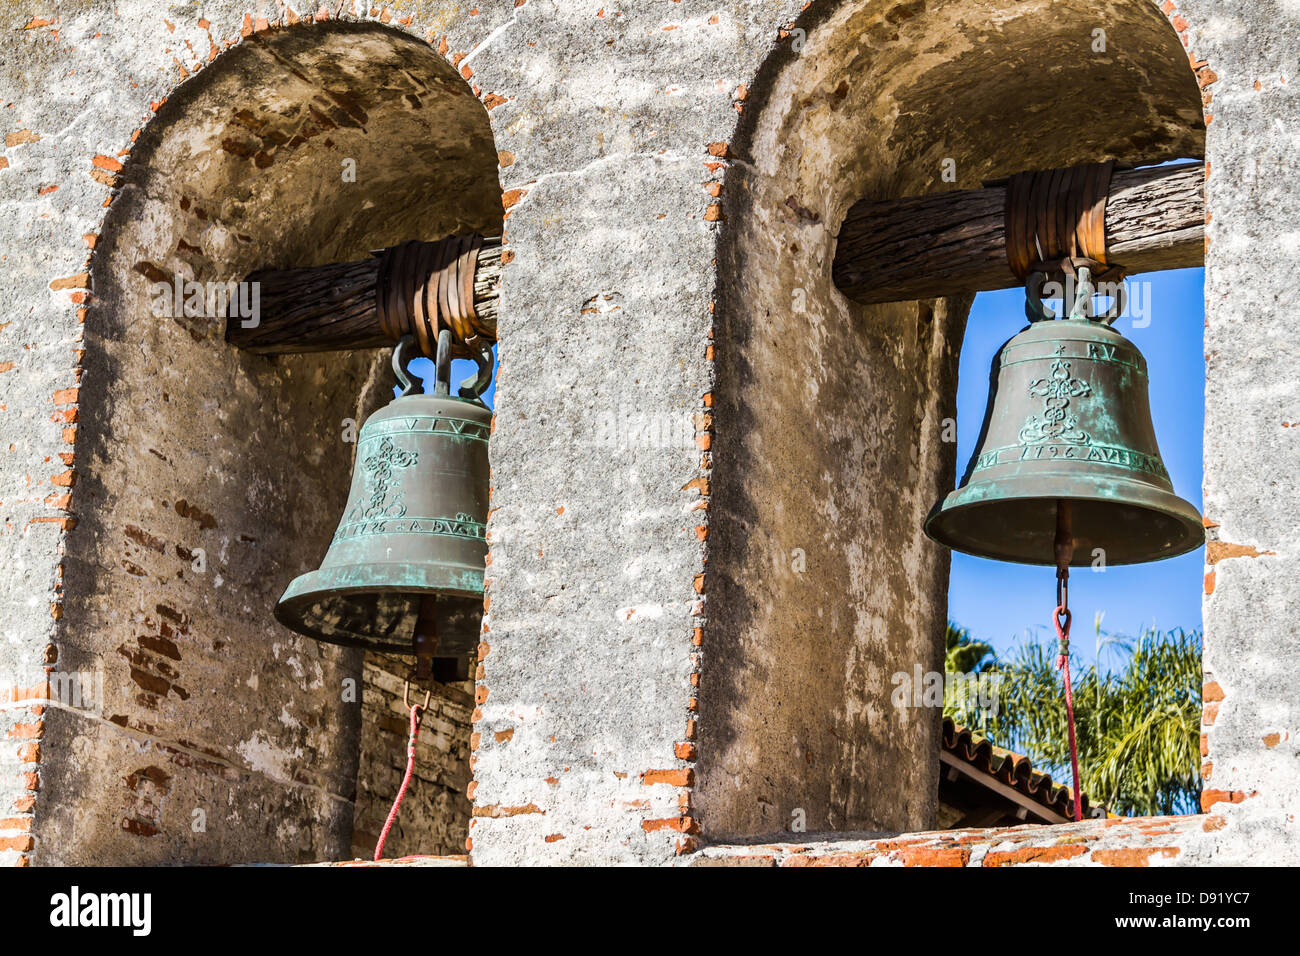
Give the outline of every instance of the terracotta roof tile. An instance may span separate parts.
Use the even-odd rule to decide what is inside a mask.
[[[945,717],[943,721],[942,748],[976,769],[1013,788],[1046,808],[1067,819],[1072,819],[1073,815],[1071,790],[1070,786],[1055,783],[1050,775],[1033,768],[1030,757],[995,746],[987,739]],[[1092,807],[1086,792],[1082,796],[1082,811],[1084,818],[1107,816],[1104,807]]]

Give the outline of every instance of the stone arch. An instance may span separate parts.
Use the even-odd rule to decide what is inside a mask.
[[[922,534],[922,518],[954,479],[953,446],[939,440],[942,420],[955,413],[956,370],[969,296],[864,307],[838,294],[829,277],[839,225],[852,202],[969,187],[1018,171],[1106,159],[1137,164],[1204,155],[1204,127],[1199,86],[1177,33],[1149,0],[1032,0],[1012,8],[990,0],[816,3],[789,27],[752,84],[731,149],[719,243],[713,497],[709,533],[709,611],[700,712],[697,811],[706,837],[727,839],[788,829],[799,812],[808,830],[908,831],[934,825],[938,712],[890,707],[893,673],[940,670],[949,557]],[[1109,31],[1108,53],[1092,52],[1093,28]],[[955,161],[956,183],[940,179],[945,159]],[[795,571],[796,548],[806,565]]]
[[[359,421],[389,393],[385,352],[267,357],[242,354],[223,343],[224,321],[208,315],[155,315],[160,282],[237,283],[256,267],[295,267],[357,258],[401,240],[467,232],[500,233],[502,217],[496,153],[488,114],[462,76],[427,43],[382,24],[332,21],[253,33],[175,91],[140,135],[121,174],[90,266],[94,296],[86,317],[76,443],[78,524],[68,535],[58,669],[102,674],[102,696],[92,708],[51,710],[46,729],[45,787],[61,794],[38,817],[42,862],[291,861],[348,857],[358,779],[360,708],[342,700],[346,681],[376,685],[360,654],[298,638],[274,623],[270,609],[288,581],[320,560],[346,498],[353,446],[344,441],[347,420]],[[441,740],[457,766],[431,769],[443,785],[430,799],[431,826],[412,849],[454,853],[465,839],[469,693],[438,725],[464,728],[464,740]],[[345,159],[355,160],[356,182],[344,181]]]

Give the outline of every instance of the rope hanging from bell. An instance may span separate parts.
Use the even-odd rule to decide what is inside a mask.
[[[1081,788],[1078,762],[1071,678],[1069,664],[1069,641],[1071,618],[1068,596],[1069,567],[1073,559],[1074,545],[1071,523],[1071,503],[1067,500],[1057,500],[1055,546],[1056,554],[1057,599],[1053,619],[1058,641],[1057,668],[1062,671],[1073,785],[1073,817],[1076,822],[1082,820]]]

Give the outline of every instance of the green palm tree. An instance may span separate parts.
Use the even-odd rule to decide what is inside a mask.
[[[991,644],[974,640],[968,629],[959,627],[952,622],[947,623],[945,638],[946,643],[945,660],[945,671],[953,673],[979,673],[982,666],[987,664],[994,655],[994,650]]]
[[[1200,789],[1201,634],[1179,630],[1166,632],[1146,631],[1135,642],[1105,634],[1107,648],[1128,654],[1122,670],[1100,672],[1096,665],[1078,668],[1072,663],[1077,742],[1082,786],[1094,801],[1121,815],[1190,813],[1198,810]],[[945,708],[945,715],[990,738],[997,745],[1029,755],[1037,765],[1062,782],[1070,779],[1066,713],[1060,674],[1055,665],[1056,643],[1024,640],[1004,659],[979,657],[979,666],[1000,676],[997,713],[966,707]],[[949,661],[955,664],[967,658],[952,653],[952,648],[988,646],[966,638],[950,644]],[[1097,621],[1099,652],[1104,638]]]

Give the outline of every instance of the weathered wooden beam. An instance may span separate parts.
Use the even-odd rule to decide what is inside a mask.
[[[1009,269],[1005,250],[1004,211],[1006,183],[984,188],[881,201],[859,201],[849,210],[839,234],[831,276],[843,295],[865,304],[930,298],[958,293],[1015,287],[1021,284]],[[1201,162],[1114,172],[1105,213],[1109,261],[1124,265],[1129,274],[1202,265],[1204,260],[1204,171]]]
[[[245,328],[240,317],[227,318],[226,341],[239,348],[259,354],[275,354],[375,348],[392,344],[381,328],[377,302],[381,257],[374,256],[366,260],[284,270],[260,270],[249,275],[245,281],[259,283],[259,313],[257,326]],[[485,239],[477,254],[473,294],[475,315],[494,327],[501,285],[501,242],[499,237]]]
[[[1006,261],[1004,226],[1005,184],[994,184],[983,188],[899,199],[857,202],[841,226],[832,274],[839,291],[864,304],[918,299],[1019,286]],[[381,258],[358,261],[287,270],[259,270],[246,278],[259,283],[259,324],[247,329],[237,316],[227,320],[226,341],[259,355],[371,348],[391,344],[380,325],[377,298]],[[1115,172],[1106,206],[1107,241],[1110,260],[1124,265],[1130,274],[1204,264],[1203,164],[1190,163]],[[474,312],[494,327],[500,289],[501,239],[489,237],[478,252],[473,284]]]

